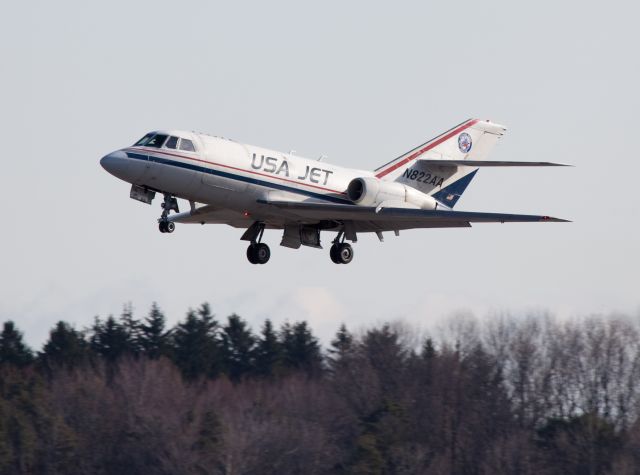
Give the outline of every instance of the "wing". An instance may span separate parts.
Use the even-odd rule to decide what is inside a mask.
[[[417,209],[409,208],[378,208],[343,204],[329,204],[309,202],[266,201],[259,199],[259,203],[271,206],[287,212],[290,216],[295,215],[302,221],[308,222],[333,221],[352,221],[356,231],[362,232],[373,231],[388,231],[418,228],[470,227],[472,223],[538,222],[567,222],[567,220],[546,216],[511,214]]]
[[[449,160],[427,159],[422,159],[417,162],[426,166],[432,165],[433,166],[458,166],[481,167],[524,167],[531,166],[535,167],[548,166],[573,166],[565,164],[549,162],[532,162],[510,161],[465,160]]]

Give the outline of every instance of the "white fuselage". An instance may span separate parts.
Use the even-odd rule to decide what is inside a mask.
[[[131,146],[109,154],[102,161],[103,166],[116,176],[130,183],[166,193],[194,202],[203,203],[241,214],[249,214],[255,219],[263,220],[273,224],[282,224],[275,211],[259,204],[257,200],[311,201],[352,204],[345,193],[348,185],[353,178],[372,176],[372,172],[345,168],[259,147],[239,143],[226,139],[199,134],[187,133],[198,149],[194,152],[143,146]]]

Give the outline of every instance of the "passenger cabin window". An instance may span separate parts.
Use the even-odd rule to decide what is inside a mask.
[[[196,151],[195,150],[194,146],[192,141],[187,139],[182,138],[180,142],[180,150],[192,152]]]
[[[141,146],[145,145],[154,134],[152,133],[148,133],[150,134],[147,134],[142,138],[133,145],[135,146]]]
[[[159,134],[155,134],[145,145],[145,146],[150,147],[160,148],[168,137],[167,135]]]
[[[166,148],[175,149],[177,148],[178,138],[173,136],[170,136],[164,145]]]

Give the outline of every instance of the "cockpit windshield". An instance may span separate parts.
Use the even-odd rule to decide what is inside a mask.
[[[162,147],[172,149],[177,149],[189,152],[195,152],[195,147],[193,141],[185,138],[181,138],[152,132],[147,134],[133,145],[136,146],[142,146],[158,148]]]
[[[152,133],[148,133],[142,138],[133,145],[135,146],[143,146],[156,134]]]
[[[168,136],[164,134],[149,133],[147,134],[137,142],[133,146],[143,146],[159,148],[163,145]]]
[[[169,135],[160,134],[156,134],[148,140],[145,145],[145,146],[150,147],[161,148],[168,136]]]

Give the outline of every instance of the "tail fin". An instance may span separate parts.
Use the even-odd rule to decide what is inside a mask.
[[[476,119],[469,119],[375,170],[375,176],[386,181],[397,181],[417,189],[422,192],[430,195],[446,206],[452,208],[478,170],[460,164],[460,161],[468,160],[475,161],[484,160],[506,130],[504,126]],[[436,165],[420,162],[423,160],[457,161],[450,165],[442,164]]]

